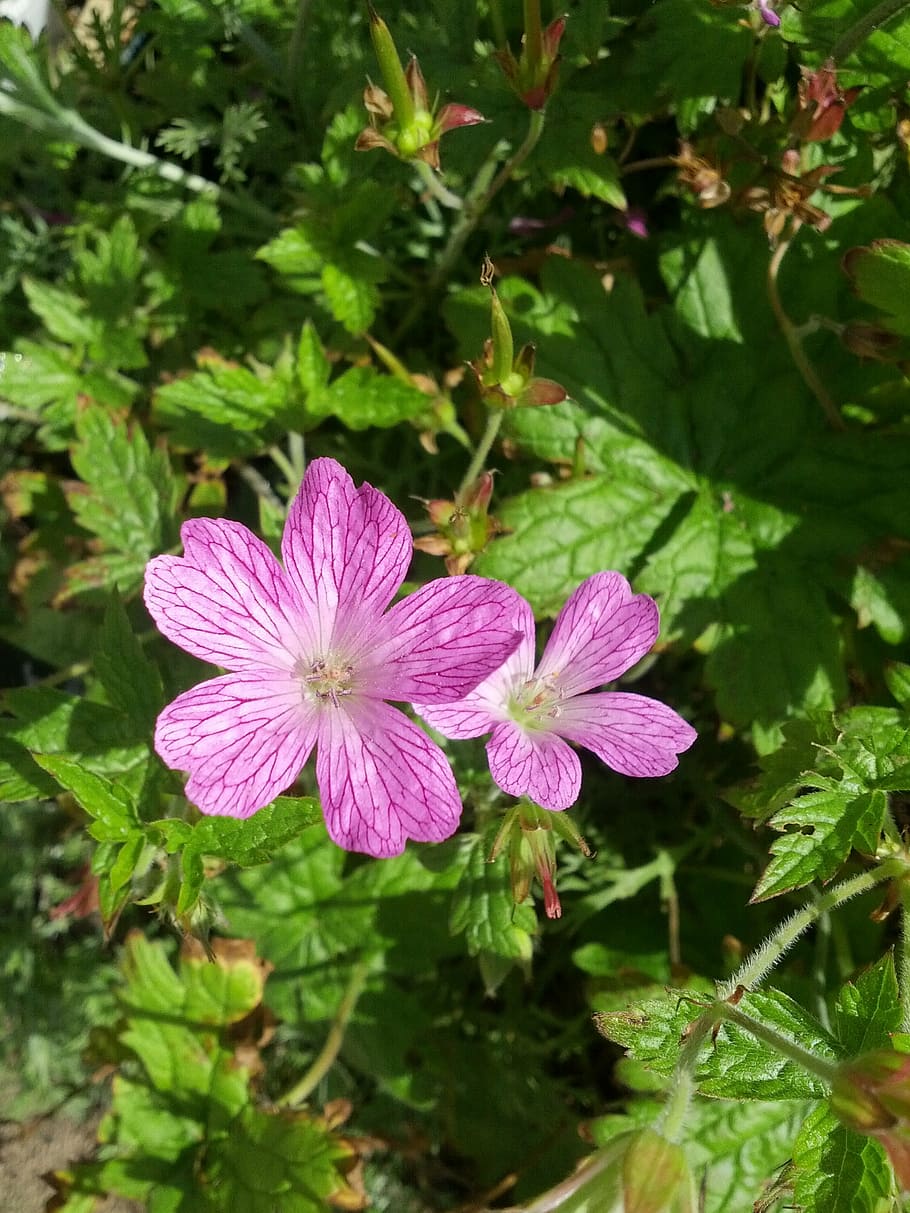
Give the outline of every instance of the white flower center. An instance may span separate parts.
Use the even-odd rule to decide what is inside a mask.
[[[311,662],[301,661],[296,671],[303,685],[304,697],[323,702],[331,701],[337,706],[339,698],[352,694],[353,667],[330,655],[324,658],[318,658]]]
[[[563,697],[563,693],[556,684],[558,673],[552,673],[543,678],[533,678],[523,683],[510,699],[509,706],[509,714],[514,721],[526,728],[549,729],[551,721],[559,717],[561,713],[559,702]]]

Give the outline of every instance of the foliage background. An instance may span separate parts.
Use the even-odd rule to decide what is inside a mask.
[[[443,137],[443,183],[469,203],[448,208],[410,162],[355,151],[365,78],[378,76],[364,7],[257,0],[163,0],[133,9],[118,2],[54,47],[0,24],[0,161],[8,188],[0,212],[0,520],[3,530],[0,630],[7,673],[0,720],[4,1021],[0,1083],[10,1118],[104,1108],[95,1158],[56,1175],[56,1208],[83,1213],[106,1191],[164,1210],[370,1207],[401,1212],[526,1204],[620,1131],[654,1121],[693,1006],[665,987],[701,998],[790,910],[830,881],[904,852],[910,588],[906,340],[910,333],[910,187],[908,181],[910,22],[902,5],[828,0],[781,6],[778,30],[748,7],[695,0],[560,3],[568,15],[559,80],[538,143],[515,164],[530,118],[491,54],[505,36],[518,49],[523,6],[450,0],[382,5],[400,51],[417,52],[432,93],[477,107],[489,121]],[[466,807],[462,832],[448,843],[369,863],[327,842],[310,774],[248,823],[198,818],[149,747],[157,710],[204,672],[152,630],[138,595],[147,558],[176,546],[184,517],[229,515],[275,541],[306,458],[328,453],[391,496],[425,535],[423,499],[450,498],[484,429],[484,408],[463,368],[489,336],[489,291],[477,281],[487,251],[517,340],[537,343],[537,370],[568,389],[564,404],[510,412],[488,465],[497,469],[493,510],[502,528],[471,569],[510,582],[546,621],[585,576],[614,567],[661,603],[660,657],[634,670],[634,688],[669,702],[697,725],[701,739],[666,781],[625,781],[586,757],[583,797],[573,814],[597,858],[560,852],[561,920],[512,901],[507,861],[485,862],[507,800],[490,785],[481,743],[450,748]],[[709,1210],[829,1209],[903,1208],[881,1145],[837,1125],[818,1081],[729,1023],[701,1059],[684,1148]],[[908,1028],[891,954],[900,929],[868,896],[820,918],[749,1012],[827,1057],[853,1056]],[[800,81],[836,52],[839,88],[861,87],[835,133],[811,142],[800,125]],[[443,574],[440,561],[418,554],[412,582]],[[215,964],[189,944],[178,960],[179,936],[215,942]],[[512,163],[494,197],[482,185]]]

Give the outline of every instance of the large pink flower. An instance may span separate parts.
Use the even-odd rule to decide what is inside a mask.
[[[493,778],[504,791],[514,796],[526,796],[545,809],[564,810],[579,796],[582,766],[569,741],[591,750],[614,771],[633,776],[661,776],[678,766],[677,754],[692,746],[697,732],[669,706],[645,696],[621,692],[587,693],[623,674],[649,651],[659,634],[659,614],[655,602],[645,594],[633,594],[626,579],[614,571],[592,575],[574,591],[560,613],[539,665],[535,668],[535,627],[531,607],[513,591],[513,620],[523,639],[504,665],[458,702],[438,707],[424,702],[415,708],[430,725],[449,738],[468,739],[493,731],[486,748]]]
[[[345,469],[329,458],[312,461],[288,517],[282,541],[283,569],[263,542],[238,522],[191,519],[182,528],[184,557],[160,556],[148,563],[144,600],[160,631],[190,653],[232,671],[181,694],[159,716],[155,737],[156,751],[171,768],[188,771],[187,795],[204,813],[246,818],[292,784],[314,747],[318,746],[316,775],[329,834],[341,846],[380,857],[401,853],[407,839],[438,842],[457,828],[462,806],[448,762],[439,747],[385,699],[438,704],[462,697],[504,661],[519,642],[512,618],[513,591],[501,583],[467,575],[432,582],[386,611],[405,577],[413,550],[406,518],[384,495],[366,483],[357,490]]]

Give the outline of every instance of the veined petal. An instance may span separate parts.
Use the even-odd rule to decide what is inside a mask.
[[[646,595],[633,593],[626,579],[616,572],[603,572],[588,578],[573,592],[560,613],[537,670],[538,678],[551,678],[563,696],[570,697],[612,681],[631,667],[652,648],[659,631],[659,613],[656,603]]]
[[[398,710],[378,700],[362,700],[320,713],[317,776],[328,833],[340,847],[382,858],[401,853],[408,838],[423,841],[440,841],[454,834],[463,808],[448,761],[438,746]]]
[[[580,696],[562,705],[560,714],[551,727],[560,735],[589,749],[615,771],[629,776],[650,777],[665,775],[678,766],[677,755],[688,749],[698,737],[695,729],[670,707],[657,700],[631,693],[601,693]]]
[[[198,519],[185,522],[181,530],[185,551],[184,557],[165,555],[153,558],[146,567],[144,601],[161,633],[193,655],[231,670],[272,668],[290,671],[300,654],[302,641],[306,639],[307,625],[298,598],[277,561],[265,544],[240,523],[223,520]]]
[[[173,769],[189,771],[186,795],[203,813],[246,818],[292,785],[312,750],[316,738],[315,715],[305,707],[298,680],[265,672],[246,671],[213,678],[182,694],[161,712],[156,726],[155,747],[162,760]]]
[[[428,704],[445,704],[459,699],[496,671],[527,637],[515,623],[521,616],[522,598],[506,584],[468,574],[434,580],[395,605],[375,627],[371,644],[357,669],[369,696]],[[533,646],[533,622],[531,618],[531,642]]]
[[[566,742],[552,733],[526,730],[511,721],[497,724],[486,747],[492,777],[502,790],[513,796],[526,796],[546,810],[565,810],[578,799],[581,781],[581,767],[579,758]]]
[[[316,632],[317,650],[324,652],[335,646],[352,658],[405,578],[412,553],[411,533],[404,517],[388,498],[367,483],[356,489],[347,471],[333,459],[319,458],[309,464],[301,488],[290,507],[282,542],[282,555],[289,579],[300,597]]]
[[[459,700],[441,705],[413,704],[414,710],[432,727],[450,739],[467,739],[477,737],[492,730],[496,724],[510,718],[508,709],[511,698],[532,676],[535,658],[535,624],[531,608],[524,598],[513,591],[512,625],[520,637],[518,645],[500,667]]]

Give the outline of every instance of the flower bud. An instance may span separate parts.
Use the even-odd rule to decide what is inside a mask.
[[[668,1141],[651,1129],[645,1129],[633,1135],[623,1160],[623,1181],[624,1213],[694,1213],[696,1206],[694,1182],[682,1147]]]
[[[520,56],[517,60],[508,46],[496,52],[495,56],[509,83],[524,103],[532,110],[542,110],[556,88],[559,62],[559,47],[566,25],[566,16],[557,17],[545,29],[541,27],[539,0],[533,0],[525,5],[526,25]]]
[[[507,845],[509,852],[510,880],[514,902],[519,905],[528,897],[534,878],[539,879],[543,891],[545,913],[549,919],[561,917],[561,905],[556,888],[556,838],[570,839],[588,858],[592,853],[566,812],[553,812],[543,809],[529,801],[523,800],[507,812],[496,838],[490,857],[492,863]]]
[[[404,160],[422,160],[438,171],[440,165],[438,147],[441,136],[451,129],[484,122],[483,114],[465,105],[447,104],[436,114],[429,100],[427,85],[416,57],[412,56],[404,70],[388,27],[370,2],[369,7],[371,37],[383,80],[385,91],[369,81],[364,93],[364,104],[371,124],[361,132],[355,144],[356,150],[368,151],[380,148]]]
[[[848,1127],[859,1133],[875,1137],[886,1150],[898,1179],[904,1189],[910,1189],[910,1054],[901,1053],[894,1049],[885,1048],[872,1051],[840,1066],[832,1087],[830,1099],[832,1111]]]
[[[419,538],[414,541],[414,548],[427,553],[446,557],[446,570],[451,575],[463,573],[500,530],[497,520],[487,515],[493,489],[493,474],[485,470],[455,501],[437,499],[424,503],[431,521],[436,529],[436,534]]]
[[[491,336],[485,343],[482,357],[469,364],[477,379],[481,395],[488,405],[497,408],[527,407],[560,403],[569,395],[561,385],[550,379],[534,377],[535,347],[532,343],[525,344],[516,356],[514,352],[514,340],[506,313],[495,289],[491,286]],[[489,285],[494,271],[492,263],[486,258],[481,281]]]

